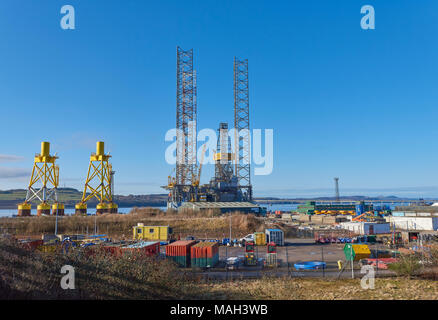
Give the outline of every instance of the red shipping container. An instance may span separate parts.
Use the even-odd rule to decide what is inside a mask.
[[[190,248],[197,243],[193,240],[181,240],[172,243],[166,246],[166,256],[190,256]]]
[[[212,258],[219,253],[219,246],[217,242],[201,242],[191,247],[191,258]]]
[[[154,256],[159,254],[160,252],[160,244],[159,242],[155,242],[153,243],[147,243],[149,244],[142,246],[144,247],[131,247],[127,246],[125,247],[121,247],[120,250],[121,252],[125,252],[129,251],[134,252],[140,252],[147,256]]]
[[[89,255],[94,255],[96,250],[102,250],[107,253],[115,256],[119,256],[126,252],[139,252],[147,256],[155,256],[159,254],[160,250],[160,242],[151,242],[151,243],[142,247],[133,247],[116,245],[96,246],[89,246],[87,251]]]
[[[22,242],[22,246],[27,249],[30,250],[34,250],[39,246],[43,245],[43,240],[29,240],[31,241]]]

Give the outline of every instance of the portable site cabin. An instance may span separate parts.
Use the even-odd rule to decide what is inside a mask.
[[[168,226],[144,226],[142,223],[138,223],[137,226],[133,226],[133,239],[136,240],[143,240],[164,241],[169,241],[172,233],[172,229]]]

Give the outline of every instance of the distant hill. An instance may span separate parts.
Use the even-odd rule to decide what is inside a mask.
[[[136,207],[149,206],[166,206],[167,200],[167,194],[152,194],[150,195],[130,195],[126,196],[120,195],[115,195],[114,200],[118,205],[120,207],[131,207],[138,206]],[[13,190],[0,191],[0,209],[12,209],[16,208],[18,204],[24,201],[27,190],[21,189],[15,189]],[[73,208],[75,204],[79,202],[82,197],[82,193],[76,189],[72,188],[60,188],[58,191],[58,198],[59,202],[64,203],[67,208]],[[96,205],[98,203],[96,199],[92,199],[87,202],[90,206]],[[36,205],[39,201],[34,201],[31,203]]]
[[[326,197],[304,198],[287,198],[265,197],[255,197],[254,200],[259,203],[275,203],[280,204],[301,203],[307,201],[336,201],[336,197]],[[419,200],[418,198],[414,199],[410,198],[402,198],[395,196],[378,196],[374,197],[362,196],[356,195],[358,196],[348,196],[340,197],[340,201],[388,201],[395,202],[400,201]],[[423,200],[429,200],[428,198]]]
[[[118,205],[120,207],[143,207],[147,206],[156,207],[164,207],[167,203],[167,194],[152,194],[148,195],[129,195],[125,196],[121,195],[116,195],[114,200]],[[0,191],[0,209],[15,209],[19,203],[23,202],[26,196],[26,189],[14,189],[12,190]],[[273,203],[280,204],[301,203],[307,201],[336,201],[335,197],[300,198],[259,197],[255,197],[253,201],[260,203]],[[60,202],[65,204],[66,208],[74,208],[75,204],[79,202],[82,197],[82,192],[73,188],[60,188],[58,191],[58,199]],[[387,196],[373,197],[361,196],[351,196],[341,197],[340,200],[353,201],[386,201],[409,200],[419,200],[417,199],[400,198],[395,196]],[[87,202],[91,206],[95,206],[97,203],[97,199],[93,199]],[[34,201],[32,204],[37,205],[38,201]]]

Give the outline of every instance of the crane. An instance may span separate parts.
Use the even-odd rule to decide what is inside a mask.
[[[198,173],[194,182],[194,186],[199,186],[200,182],[201,175],[203,162],[204,161],[204,157],[206,149],[206,144],[204,144],[203,147],[201,155],[200,163]]]
[[[175,170],[175,169],[174,167],[168,177],[168,187],[171,188],[176,184],[176,178],[172,176],[172,175]]]

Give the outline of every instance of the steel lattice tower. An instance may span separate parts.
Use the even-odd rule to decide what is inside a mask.
[[[177,138],[176,161],[176,184],[181,185],[192,185],[196,179],[196,116],[197,111],[196,100],[196,76],[193,69],[193,49],[186,51],[177,46],[177,66],[176,119]]]
[[[234,60],[234,116],[235,138],[235,173],[238,179],[239,188],[247,190],[246,200],[252,200],[252,191],[250,173],[250,140],[249,105],[249,88],[248,65],[248,59],[240,60],[235,57]]]

